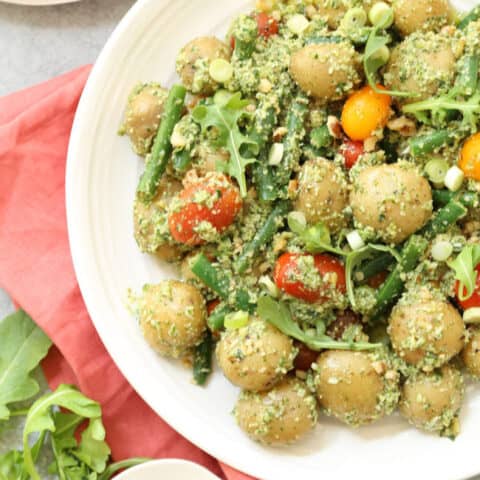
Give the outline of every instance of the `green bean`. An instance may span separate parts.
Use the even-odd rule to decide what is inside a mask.
[[[235,271],[240,274],[246,271],[251,261],[258,253],[263,246],[269,243],[282,224],[283,218],[290,208],[290,202],[286,201],[281,201],[273,208],[262,227],[257,232],[252,241],[245,245],[242,253],[236,261],[234,265]]]
[[[211,332],[207,330],[202,341],[195,349],[193,363],[193,376],[197,385],[204,385],[208,377],[212,371],[212,356],[214,344]]]
[[[478,82],[479,64],[479,59],[478,55],[467,55],[462,61],[462,63],[459,68],[459,73],[455,82],[454,89],[455,93],[465,96],[471,96],[476,90]]]
[[[144,200],[150,200],[155,196],[160,179],[166,168],[172,148],[170,140],[174,127],[179,120],[183,110],[186,93],[185,87],[178,85],[174,85],[170,91],[165,104],[163,116],[153,144],[152,150],[146,161],[146,167],[140,179],[137,191]]]
[[[452,199],[449,203],[439,210],[429,223],[419,232],[424,235],[426,239],[431,240],[437,235],[446,232],[450,226],[454,224],[458,220],[467,214],[468,210],[464,205],[455,199]]]
[[[267,164],[268,155],[264,153],[260,156],[256,165],[255,165],[253,173],[258,197],[261,201],[270,202],[276,199],[277,195],[274,172],[273,167]]]
[[[478,207],[479,203],[479,196],[474,192],[467,191],[465,192],[454,192],[447,190],[433,190],[432,195],[434,204],[440,206],[444,206],[450,202],[451,200],[456,199],[467,208],[471,208]]]
[[[428,134],[415,137],[410,140],[410,147],[411,153],[415,156],[419,156],[431,153],[443,146],[453,144],[457,135],[452,131],[446,130],[438,130]]]
[[[178,172],[185,172],[188,168],[192,160],[191,155],[191,151],[187,147],[183,149],[177,150],[173,152],[173,156],[172,160],[173,168]]]
[[[230,293],[230,279],[217,270],[205,256],[204,254],[199,254],[196,259],[191,268],[191,270],[195,275],[201,279],[203,283],[213,291],[223,300],[227,300]]]
[[[213,311],[209,316],[207,320],[207,323],[211,331],[218,331],[224,329],[224,323],[225,317],[228,313],[232,312],[232,308],[224,303],[220,303]]]
[[[258,31],[257,22],[252,18],[245,15],[241,17],[243,23],[241,27],[236,28],[233,32],[233,36],[235,41],[234,53],[236,57],[241,60],[245,60],[251,57],[255,48],[255,44],[258,37]]]
[[[376,305],[374,311],[374,317],[378,316],[392,303],[400,296],[404,288],[404,275],[413,270],[416,266],[420,257],[425,251],[428,245],[427,240],[417,235],[412,235],[404,246],[401,253],[401,260],[390,274],[382,285],[377,293],[376,300]]]
[[[480,17],[480,6],[476,6],[458,23],[457,28],[461,30],[465,29],[470,23],[475,21],[479,19]]]
[[[367,262],[362,266],[356,270],[356,275],[360,275],[359,276],[362,282],[371,278],[377,274],[386,271],[395,261],[394,257],[386,252],[380,254],[371,260]]]

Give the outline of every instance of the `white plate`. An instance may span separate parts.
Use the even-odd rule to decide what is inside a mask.
[[[129,469],[114,478],[117,480],[202,480],[221,480],[204,468],[194,463],[183,460],[174,459],[151,461]]]
[[[462,415],[462,433],[455,442],[416,431],[396,416],[357,430],[351,430],[323,416],[315,433],[298,445],[282,449],[264,448],[250,441],[237,427],[230,413],[238,393],[217,371],[207,388],[198,388],[191,383],[191,373],[178,363],[160,358],[147,346],[135,322],[125,308],[126,292],[131,287],[138,289],[145,283],[170,277],[175,273],[137,251],[133,237],[131,213],[137,179],[144,166],[131,151],[127,141],[116,136],[128,92],[137,81],[157,80],[168,85],[174,80],[174,61],[179,48],[195,36],[225,31],[232,15],[251,7],[252,3],[244,0],[139,0],[120,23],[105,47],[91,75],[80,103],[71,137],[67,173],[67,212],[72,254],[80,286],[93,321],[107,349],[128,380],[151,407],[178,431],[207,452],[238,469],[263,479],[278,480],[297,478],[365,478],[379,480],[387,475],[390,480],[433,478],[437,480],[456,480],[480,473],[480,456],[477,451],[480,440],[480,392],[469,390]]]

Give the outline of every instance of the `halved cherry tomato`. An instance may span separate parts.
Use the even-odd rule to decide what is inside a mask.
[[[294,365],[295,369],[304,371],[308,371],[313,363],[318,359],[319,353],[320,352],[314,351],[307,347],[304,343],[295,340],[294,344],[298,349],[298,353],[294,360]]]
[[[368,286],[369,286],[376,289],[380,287],[385,281],[388,275],[388,271],[382,271],[369,278],[366,282]]]
[[[350,140],[346,140],[340,148],[341,153],[344,157],[344,161],[346,169],[351,169],[355,164],[360,156],[364,153],[364,147],[363,142]]]
[[[464,173],[466,177],[472,178],[480,181],[480,133],[477,133],[468,139],[464,144],[461,151],[459,163],[459,166]]]
[[[278,34],[279,28],[278,22],[275,19],[264,12],[259,12],[256,16],[258,31],[258,35],[267,38],[274,35]]]
[[[370,86],[366,86],[351,95],[345,103],[342,111],[341,122],[343,129],[350,139],[359,141],[364,140],[371,136],[374,131],[385,126],[390,115],[390,109],[392,98],[388,95],[377,93]],[[379,88],[384,89],[379,84]]]
[[[210,316],[215,309],[220,303],[220,300],[216,299],[207,303],[207,312],[209,316]]]
[[[216,231],[220,232],[232,224],[242,206],[242,202],[238,188],[233,185],[225,174],[213,172],[205,177],[197,180],[180,192],[178,197],[182,205],[179,209],[169,215],[168,222],[171,235],[178,242],[190,245],[199,245],[205,242],[196,230],[201,222],[209,222]]]
[[[290,295],[310,303],[328,299],[328,293],[325,289],[313,290],[309,289],[300,280],[293,280],[299,275],[298,259],[303,256],[310,256],[308,254],[284,253],[277,261],[274,272],[274,279],[277,286],[283,291]],[[323,279],[327,274],[336,274],[336,280],[335,285],[337,289],[343,293],[346,291],[346,286],[345,269],[341,262],[332,256],[325,254],[313,255],[315,267]]]
[[[477,273],[476,285],[472,296],[465,300],[460,300],[459,295],[459,291],[460,285],[458,281],[456,281],[455,288],[456,293],[458,302],[463,309],[466,310],[470,308],[480,307],[480,265],[477,265],[476,269]]]

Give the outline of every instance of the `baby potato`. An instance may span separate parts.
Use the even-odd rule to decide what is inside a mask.
[[[412,424],[420,429],[435,432],[454,437],[458,432],[458,416],[464,396],[464,381],[461,372],[451,366],[445,365],[442,369],[428,374],[420,372],[407,379],[402,389],[401,398],[399,408],[402,415]]]
[[[320,405],[327,415],[333,416],[345,423],[352,426],[358,426],[370,423],[392,412],[397,404],[399,395],[397,383],[399,377],[395,371],[388,369],[388,364],[374,355],[364,352],[342,351],[329,350],[322,353],[318,356],[315,378],[315,384]]]
[[[219,59],[229,60],[231,55],[229,47],[226,44],[215,37],[200,37],[194,39],[185,45],[181,50],[177,58],[176,65],[176,70],[182,81],[185,87],[193,93],[208,95],[213,94],[217,83],[210,77],[209,71],[209,67],[212,60]]]
[[[463,350],[461,355],[465,366],[468,372],[473,376],[480,379],[480,329],[478,328],[472,330],[467,344]]]
[[[130,94],[121,131],[125,133],[129,136],[133,149],[138,155],[144,156],[149,152],[155,136],[158,129],[165,101],[169,92],[156,83],[151,83],[137,85]]]
[[[138,246],[142,252],[154,254],[160,259],[171,262],[179,257],[181,253],[179,247],[171,243],[167,221],[168,217],[168,206],[174,195],[182,189],[181,183],[174,179],[167,177],[163,177],[158,188],[158,192],[155,198],[150,202],[145,202],[137,196],[134,203],[133,215],[134,219],[134,236]]]
[[[432,193],[428,182],[420,173],[416,167],[407,162],[366,167],[354,178],[353,190],[350,196],[350,201],[355,221],[362,227],[370,227],[384,242],[399,244],[425,224],[432,215]]]
[[[291,55],[290,70],[291,74],[302,90],[320,100],[339,100],[345,97],[361,81],[357,70],[358,64],[357,55],[352,45],[346,42],[340,43],[309,44]]]
[[[269,391],[259,393],[247,391],[241,393],[234,411],[239,426],[253,439],[263,444],[274,445],[290,444],[296,441],[314,428],[317,422],[317,407],[315,398],[304,382],[294,378],[285,378],[282,382]]]
[[[393,0],[392,5],[394,12],[394,22],[399,31],[405,36],[420,30],[437,30],[442,26],[448,23],[451,16],[451,11],[448,0],[416,0],[413,2],[410,0]]]
[[[198,289],[188,284],[174,280],[166,280],[157,284],[144,286],[141,298],[139,302],[139,318],[140,326],[145,338],[152,348],[160,354],[169,357],[177,358],[185,355],[194,347],[201,342],[204,333],[207,327],[205,302]]]
[[[433,96],[443,87],[447,88],[452,84],[456,70],[456,59],[453,46],[454,40],[443,35],[430,32],[426,33],[416,32],[409,36],[392,50],[391,56],[384,77],[385,83],[388,88],[405,92],[410,92],[417,95],[406,98],[397,98],[399,102],[408,103],[424,100]]]
[[[216,354],[219,365],[227,379],[235,385],[247,390],[258,391],[268,390],[280,380],[287,372],[293,368],[293,361],[297,353],[292,340],[267,322],[253,317],[246,326],[236,329],[227,329],[222,335],[216,349]]]
[[[344,211],[348,203],[348,187],[345,176],[342,170],[332,162],[322,158],[316,158],[316,159],[305,162],[301,169],[298,179],[298,191],[295,203],[295,209],[303,213],[308,223],[312,225],[321,221],[329,228],[332,233],[336,233],[344,227],[346,222]]]
[[[407,292],[393,309],[390,317],[388,330],[393,347],[397,354],[408,363],[426,371],[430,371],[443,365],[462,350],[465,340],[465,328],[463,320],[457,309],[437,294],[437,296],[424,288],[417,293]]]

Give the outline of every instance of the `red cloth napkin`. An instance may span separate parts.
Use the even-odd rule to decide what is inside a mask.
[[[218,462],[190,443],[171,428],[147,406],[127,382],[108,355],[91,322],[81,296],[73,269],[67,235],[64,182],[66,154],[72,122],[79,98],[91,68],[86,66],[40,85],[0,99],[0,286],[7,290],[15,301],[25,309],[54,342],[56,346],[44,362],[44,369],[51,387],[55,388],[60,383],[74,383],[86,394],[101,403],[109,442],[114,460],[137,456],[183,458],[200,463],[222,478],[230,480],[246,480],[250,478]]]

